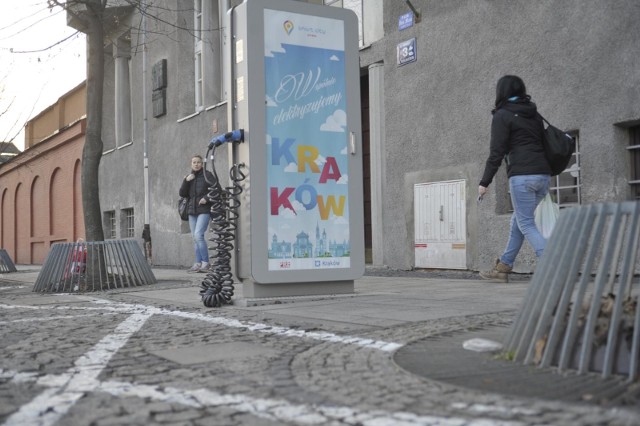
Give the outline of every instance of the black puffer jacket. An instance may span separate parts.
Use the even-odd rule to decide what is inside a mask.
[[[208,186],[204,176],[204,170],[202,169],[197,172],[190,172],[195,174],[195,178],[188,182],[185,175],[179,190],[179,196],[189,198],[187,210],[188,214],[193,215],[197,215],[210,212],[211,203],[200,204],[200,200],[204,198],[208,191]],[[213,182],[214,178],[211,172],[207,171],[207,179],[211,182]]]
[[[507,103],[494,112],[491,128],[490,154],[487,160],[483,176],[480,182],[480,186],[489,187],[503,160],[507,155],[507,173],[509,177],[519,175],[551,175],[551,170],[546,159],[542,142],[543,128],[543,121],[537,113],[536,105],[527,99]]]

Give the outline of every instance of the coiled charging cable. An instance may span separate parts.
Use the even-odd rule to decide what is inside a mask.
[[[214,178],[213,182],[208,182],[206,170],[206,160],[204,164],[205,179],[209,185],[208,200],[212,203],[211,212],[211,221],[210,230],[213,236],[208,240],[212,243],[208,248],[213,260],[205,277],[201,284],[199,293],[205,307],[219,307],[225,304],[232,304],[231,298],[234,294],[234,283],[231,266],[232,250],[233,250],[240,204],[240,195],[243,190],[240,182],[246,178],[246,174],[241,170],[246,166],[242,164],[234,164],[230,169],[229,174],[231,186],[223,188],[220,183],[215,167],[215,154],[218,144],[210,144],[205,159],[211,154],[212,174]]]

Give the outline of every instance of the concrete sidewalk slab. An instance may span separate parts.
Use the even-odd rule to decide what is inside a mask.
[[[356,281],[354,294],[284,297],[264,299],[249,304],[243,296],[242,283],[235,284],[234,304],[224,308],[252,312],[262,312],[269,315],[304,319],[310,321],[349,324],[359,327],[385,327],[444,318],[474,315],[516,310],[520,305],[528,284],[522,280],[508,284],[490,283],[482,280],[462,279],[439,279],[415,277],[364,276]],[[134,303],[145,301],[168,302],[191,307],[203,307],[199,294],[199,285],[205,274],[188,274],[186,270],[166,268],[152,268],[159,283],[148,286],[118,289],[104,293],[114,292]],[[40,269],[38,265],[17,265],[18,272],[0,276],[1,281],[34,285]],[[77,297],[100,297],[101,292],[67,296],[57,295],[49,302],[51,296],[46,294],[30,299],[30,303],[59,303],[78,301]]]

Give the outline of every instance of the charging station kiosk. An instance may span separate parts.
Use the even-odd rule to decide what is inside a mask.
[[[287,0],[248,0],[229,11],[229,55],[232,65],[229,89],[229,129],[244,129],[244,142],[229,144],[231,164],[243,164],[248,172],[243,182],[235,245],[235,275],[243,284],[244,297],[252,298],[348,293],[354,292],[354,280],[364,274],[364,231],[358,33],[358,19],[351,10]]]

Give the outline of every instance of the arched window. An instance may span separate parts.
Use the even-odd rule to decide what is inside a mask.
[[[5,188],[2,192],[0,199],[0,247],[7,249],[8,245],[9,218],[9,216],[8,189]]]
[[[50,203],[49,207],[50,215],[50,227],[49,232],[52,237],[58,239],[62,238],[66,228],[65,223],[71,219],[69,215],[69,202],[71,198],[65,188],[62,169],[56,168],[51,175],[50,186]]]
[[[43,262],[46,256],[47,246],[47,242],[50,238],[49,232],[50,228],[50,201],[48,189],[43,177],[36,176],[32,182],[30,198],[30,238],[25,238],[24,243],[27,248],[25,254],[28,258],[24,259],[29,263],[35,262],[39,263]],[[20,210],[26,215],[27,209]],[[21,234],[20,239],[22,240],[24,234]]]
[[[27,216],[29,205],[28,193],[26,193],[22,183],[19,183],[16,188],[14,201],[14,244],[13,246],[15,251],[14,256],[14,263],[30,263],[28,246],[29,236],[29,224],[27,220]]]
[[[73,174],[73,237],[75,242],[79,238],[83,238],[85,234],[83,210],[82,200],[81,179],[81,162],[79,159],[75,162]]]
[[[31,189],[30,206],[31,228],[30,237],[42,237],[48,234],[49,211],[48,206],[48,196],[42,177],[36,176],[32,183]]]

